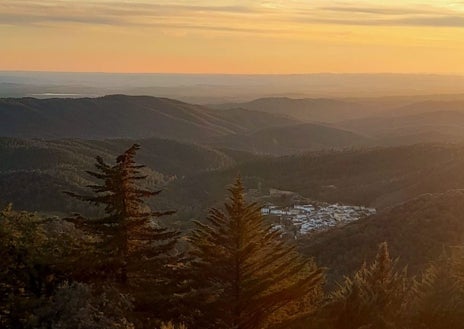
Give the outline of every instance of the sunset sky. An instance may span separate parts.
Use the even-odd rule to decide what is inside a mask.
[[[372,72],[417,73],[441,73],[464,74],[464,0],[435,0],[425,1],[403,0],[330,1],[326,0],[240,0],[236,1],[218,0],[124,1],[120,0],[0,0],[0,70],[16,70],[102,72],[256,73]]]

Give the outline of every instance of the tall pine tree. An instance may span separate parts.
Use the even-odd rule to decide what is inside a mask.
[[[328,311],[327,316],[329,324],[324,328],[349,329],[368,328],[385,329],[389,328],[394,329],[400,320],[409,287],[405,268],[399,271],[396,268],[396,261],[390,257],[387,242],[380,244],[375,260],[369,265],[364,264],[351,278],[347,277],[344,282],[330,297],[327,309]]]
[[[413,285],[405,314],[407,327],[411,329],[426,329],[430,328],[437,329],[455,329],[462,328],[464,321],[464,301],[463,262],[464,258],[463,249],[459,248],[451,248],[451,254],[445,253],[436,261],[429,265],[419,278],[415,279]]]
[[[207,223],[196,222],[196,228],[191,235],[190,239],[194,261],[192,265],[193,274],[197,281],[198,304],[200,316],[196,328],[252,329],[271,328],[276,325],[286,327],[286,323],[307,315],[311,310],[307,307],[296,307],[297,303],[306,304],[319,294],[323,278],[323,271],[315,266],[312,262],[302,260],[293,246],[283,240],[280,233],[264,222],[258,205],[245,203],[244,190],[239,177],[230,189],[230,199],[225,205],[225,213],[217,209],[210,209]]]
[[[114,165],[107,164],[101,157],[96,157],[96,171],[87,172],[100,183],[88,186],[94,194],[82,195],[66,192],[70,195],[78,199],[104,208],[105,216],[97,219],[81,219],[76,221],[80,227],[96,236],[98,241],[96,248],[97,254],[93,259],[93,264],[83,270],[94,277],[100,275],[106,280],[110,279],[117,283],[121,288],[131,292],[136,298],[136,308],[138,312],[149,313],[154,310],[167,316],[167,308],[173,308],[167,300],[175,289],[176,281],[175,269],[181,261],[181,255],[175,248],[180,233],[160,226],[155,219],[161,216],[172,214],[172,211],[153,211],[146,205],[145,200],[158,194],[162,191],[151,191],[140,186],[146,176],[142,174],[143,165],[136,164],[135,157],[141,146],[134,144],[121,155],[117,157]]]

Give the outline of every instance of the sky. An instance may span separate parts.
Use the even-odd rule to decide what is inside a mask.
[[[0,0],[0,70],[85,72],[180,73],[279,74],[322,73],[415,73],[464,74],[464,0],[431,0],[427,1],[399,0],[332,1],[324,0],[178,0],[166,1],[130,0]]]

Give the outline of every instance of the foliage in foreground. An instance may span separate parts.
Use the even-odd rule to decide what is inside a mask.
[[[303,259],[292,245],[263,222],[259,207],[244,200],[244,189],[239,179],[229,190],[230,196],[223,209],[211,209],[207,222],[196,222],[196,229],[187,236],[188,259],[178,251],[179,233],[160,227],[155,218],[166,213],[150,210],[143,200],[159,193],[143,189],[143,166],[137,165],[134,158],[139,147],[135,145],[110,164],[97,157],[96,171],[90,174],[100,182],[90,187],[94,194],[84,196],[72,194],[77,198],[105,208],[105,216],[91,219],[77,218],[72,222],[16,211],[10,206],[0,212],[0,328],[72,329],[132,329],[136,328],[191,329],[217,328],[232,329],[270,329],[274,328],[309,329],[460,329],[464,320],[464,251],[460,248],[450,249],[418,277],[410,277],[390,255],[386,243],[381,244],[373,261],[365,264],[331,291],[323,292],[323,271],[310,260]]]
[[[241,182],[239,178],[229,190],[231,196],[225,205],[225,213],[218,209],[211,209],[207,223],[196,222],[197,227],[190,236],[193,259],[191,270],[198,296],[200,316],[199,322],[203,328],[220,328],[229,329],[238,328],[249,329],[256,328],[287,327],[289,322],[308,315],[312,310],[313,304],[320,294],[323,280],[323,271],[311,262],[303,260],[292,245],[282,239],[279,231],[274,230],[269,224],[265,224],[260,211],[260,207],[255,204],[247,204],[244,199],[244,190]]]

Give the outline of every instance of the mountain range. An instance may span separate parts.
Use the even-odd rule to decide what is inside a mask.
[[[299,246],[306,255],[316,258],[317,262],[332,269],[327,278],[333,284],[371,258],[378,242],[388,241],[393,255],[400,257],[401,264],[408,263],[413,274],[422,270],[429,261],[437,258],[445,247],[458,242],[464,237],[464,220],[462,216],[464,177],[464,101],[458,96],[424,98],[416,97],[329,99],[308,99],[268,98],[246,103],[232,103],[212,106],[190,104],[172,99],[143,96],[112,95],[98,98],[55,98],[51,99],[19,98],[0,98],[0,154],[0,207],[12,202],[16,208],[64,216],[74,212],[93,214],[86,205],[67,197],[62,191],[84,192],[92,182],[86,171],[94,169],[94,157],[99,155],[109,162],[135,142],[142,145],[136,160],[146,165],[147,187],[164,191],[149,203],[155,209],[173,209],[178,212],[169,218],[171,224],[186,230],[190,228],[192,219],[203,219],[209,207],[222,205],[228,186],[239,173],[250,194],[267,195],[271,189],[291,191],[309,200],[368,206],[379,210],[376,215],[334,229],[308,236],[299,241]]]
[[[170,99],[140,96],[113,95],[97,98],[63,99],[54,98],[50,99],[23,98],[17,99],[10,98],[0,99],[0,130],[2,136],[29,138],[88,138],[93,139],[116,138],[137,138],[158,137],[170,139],[195,141],[235,133],[245,132],[250,130],[295,123],[295,121],[281,116],[257,114],[250,111],[234,110],[221,112],[208,109],[198,105],[193,105]]]
[[[25,98],[0,98],[0,128],[1,136],[20,138],[35,138],[50,139],[73,138],[105,140],[118,138],[137,139],[155,137],[260,154],[281,155],[301,153],[326,149],[338,149],[406,145],[421,143],[464,143],[464,101],[459,98],[444,97],[443,101],[435,98],[427,101],[404,97],[380,99],[378,103],[371,99],[305,99],[273,98],[259,99],[248,103],[226,104],[210,107],[186,103],[171,99],[142,96],[113,95],[97,98],[47,99]]]

